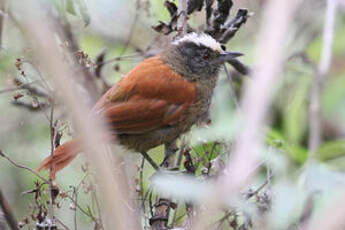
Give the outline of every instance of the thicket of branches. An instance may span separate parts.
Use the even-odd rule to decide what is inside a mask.
[[[9,95],[0,100],[2,111],[13,109],[30,124],[28,129],[35,129],[36,122],[45,124],[44,135],[49,137],[49,154],[73,133],[80,134],[86,160],[78,161],[79,170],[76,183],[68,184],[63,177],[55,182],[48,174],[40,174],[33,170],[38,161],[27,165],[16,152],[15,138],[20,135],[15,125],[12,137],[6,137],[6,124],[1,132],[4,141],[0,141],[0,157],[8,166],[0,170],[2,179],[9,181],[19,179],[15,172],[22,170],[28,175],[23,186],[17,186],[26,202],[16,205],[5,182],[0,181],[0,229],[136,229],[233,229],[237,230],[256,229],[341,229],[345,226],[343,205],[344,189],[343,161],[345,154],[344,98],[345,76],[344,16],[345,2],[340,0],[321,0],[317,1],[283,0],[257,1],[250,9],[238,7],[238,1],[226,0],[137,1],[128,3],[136,11],[127,13],[132,20],[126,39],[114,39],[92,31],[97,40],[108,40],[91,55],[92,45],[83,45],[83,39],[94,19],[87,3],[82,0],[49,1],[1,1],[0,2],[0,28],[1,60],[4,64],[0,64],[1,80],[0,96]],[[123,149],[115,143],[109,143],[101,138],[104,128],[99,117],[85,117],[93,103],[139,60],[155,55],[168,42],[191,31],[208,33],[228,49],[244,52],[245,59],[237,59],[224,64],[209,120],[181,138],[173,161],[156,171],[142,158],[125,155]],[[150,41],[139,45],[135,41],[140,35],[141,18],[150,17],[149,27]],[[5,40],[13,26],[24,42],[24,48],[13,51],[16,41]],[[150,153],[159,164],[164,156],[164,150],[157,148]],[[159,5],[167,14],[151,15],[154,5]],[[114,28],[120,27],[123,22],[114,22]],[[5,113],[0,122],[6,123]],[[35,152],[24,152],[31,157]],[[110,51],[114,43],[116,52]],[[335,195],[331,200],[329,194]]]

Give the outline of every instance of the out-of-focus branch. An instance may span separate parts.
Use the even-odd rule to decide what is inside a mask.
[[[345,213],[345,188],[343,187],[338,195],[331,204],[324,208],[322,212],[316,214],[316,215],[313,216],[316,217],[311,219],[310,223],[306,223],[306,226],[299,229],[310,230],[314,230],[335,229],[344,229],[345,223],[344,219]],[[314,220],[312,223],[311,221],[313,220]]]
[[[45,103],[43,103],[35,104],[31,103],[15,100],[13,102],[12,100],[12,105],[24,108],[32,112],[42,111],[46,109],[47,107],[48,109],[49,104]]]
[[[80,72],[82,72],[82,79],[81,83],[87,90],[90,96],[89,100],[90,99],[91,103],[94,103],[97,98],[98,94],[95,79],[96,78],[88,69],[81,65]],[[80,49],[77,40],[74,35],[72,31],[71,25],[67,20],[63,20],[63,25],[55,29],[58,30],[58,28],[63,35],[64,35],[68,45],[70,52],[74,54],[80,51]],[[76,55],[71,56],[76,60]]]
[[[271,0],[266,2],[266,6],[264,12],[258,39],[256,46],[256,67],[252,72],[253,77],[251,81],[248,81],[245,87],[241,105],[241,118],[242,124],[234,147],[234,151],[225,170],[223,175],[219,178],[217,189],[219,193],[214,198],[218,203],[225,200],[234,199],[253,174],[253,170],[257,162],[259,153],[263,148],[264,134],[263,129],[266,122],[266,116],[274,94],[276,83],[279,79],[279,73],[282,67],[284,56],[284,46],[287,36],[288,30],[292,17],[293,13],[298,2],[297,0],[290,1],[282,0]],[[194,229],[205,229],[204,221],[210,215],[202,214],[195,223]],[[266,47],[269,43],[269,48]]]
[[[331,61],[333,40],[334,35],[335,19],[337,4],[337,0],[327,0],[327,6],[323,34],[323,42],[320,62],[319,63],[318,70],[313,82],[311,92],[310,112],[309,149],[309,160],[315,160],[316,156],[315,155],[318,148],[321,142],[321,137],[322,133],[321,126],[321,118],[320,95],[323,83],[329,71]]]
[[[179,0],[178,3],[178,15],[179,15],[177,23],[177,30],[179,31],[179,35],[182,36],[187,33],[187,0]]]
[[[257,44],[256,53],[257,67],[252,73],[253,79],[246,84],[242,101],[242,111],[241,115],[242,127],[238,135],[232,156],[223,176],[220,180],[221,184],[221,190],[226,193],[233,192],[237,194],[241,188],[251,176],[250,174],[255,167],[257,158],[259,153],[263,148],[263,142],[264,138],[263,129],[266,122],[266,116],[274,94],[276,82],[279,80],[279,73],[281,70],[284,58],[285,45],[286,36],[292,17],[294,11],[298,1],[272,0],[267,2]],[[266,44],[270,45],[269,50]]]
[[[46,75],[51,77],[57,91],[59,91],[60,100],[65,104],[72,117],[80,137],[81,142],[84,152],[95,169],[98,183],[100,187],[102,206],[106,222],[106,229],[138,229],[136,218],[129,209],[128,192],[122,182],[127,177],[124,175],[115,174],[113,168],[122,168],[116,156],[114,163],[110,160],[111,156],[109,152],[108,144],[105,137],[105,128],[99,118],[91,115],[88,110],[76,88],[75,78],[77,74],[82,74],[77,64],[68,52],[64,51],[57,43],[56,36],[57,33],[51,18],[46,16],[45,9],[35,1],[29,0],[24,2],[20,1],[15,1],[14,9],[20,17],[17,21],[20,23],[21,28],[32,45],[35,57],[39,60]],[[64,42],[65,38],[62,33],[59,38]],[[116,152],[120,152],[120,148],[116,146],[114,148]]]
[[[4,216],[7,222],[11,229],[12,230],[19,230],[17,222],[12,210],[11,209],[1,190],[0,191],[0,206],[4,214]]]
[[[2,47],[2,36],[4,28],[5,14],[5,0],[0,0],[0,14],[1,12],[0,17],[0,47]]]
[[[322,131],[320,126],[321,120],[320,95],[323,83],[325,80],[330,68],[332,53],[332,49],[336,14],[338,1],[336,0],[328,0],[327,4],[323,35],[323,43],[320,62],[319,61],[318,72],[315,77],[312,88],[310,110],[310,126],[309,149],[309,161],[316,160],[316,152],[320,144]],[[345,213],[345,202],[344,204],[345,189],[341,188],[340,194],[322,213],[317,214],[323,217],[313,223],[306,223],[306,227],[303,229],[314,229],[318,230],[327,229],[342,229],[345,225],[344,219]]]

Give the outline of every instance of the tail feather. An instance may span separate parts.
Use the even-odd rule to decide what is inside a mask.
[[[54,179],[57,172],[59,171],[68,165],[77,155],[80,151],[81,151],[80,146],[76,140],[70,140],[61,145],[57,148],[55,150],[52,156],[47,157],[38,167],[36,170],[39,171],[46,169],[51,169],[50,176],[51,174],[52,179]]]

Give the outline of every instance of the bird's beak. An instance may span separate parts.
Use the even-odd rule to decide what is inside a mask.
[[[224,63],[228,61],[244,55],[244,54],[237,52],[223,51],[218,58],[217,57],[216,63]]]

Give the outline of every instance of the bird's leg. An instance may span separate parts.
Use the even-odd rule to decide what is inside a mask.
[[[158,171],[159,169],[159,167],[149,155],[145,152],[140,152],[145,159],[149,162],[154,169]]]
[[[161,167],[168,168],[170,168],[174,166],[174,159],[175,153],[178,149],[176,144],[176,140],[170,143],[166,143],[165,146],[165,156],[163,162],[161,163]]]

